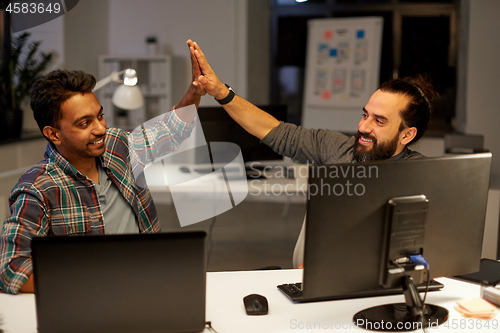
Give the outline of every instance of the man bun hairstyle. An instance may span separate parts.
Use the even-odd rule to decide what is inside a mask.
[[[57,128],[59,120],[61,119],[61,105],[68,99],[77,94],[81,94],[92,91],[96,83],[95,77],[82,71],[71,71],[59,69],[47,74],[35,82],[32,89],[30,99],[30,105],[35,119],[38,125],[39,129],[43,132],[44,127],[49,126]]]
[[[419,74],[412,77],[407,77],[399,79],[393,79],[383,83],[379,88],[381,91],[405,95],[410,99],[405,109],[401,111],[402,122],[400,127],[400,131],[407,127],[415,127],[417,130],[417,134],[409,144],[417,142],[423,135],[428,128],[433,109],[432,108],[433,99],[437,94],[429,78],[426,74]]]

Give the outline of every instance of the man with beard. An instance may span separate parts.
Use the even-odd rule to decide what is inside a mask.
[[[400,79],[394,79],[382,84],[370,98],[363,110],[357,133],[353,138],[338,132],[319,129],[305,129],[296,125],[279,121],[272,116],[235,94],[230,87],[220,81],[208,63],[202,51],[196,43],[189,40],[191,56],[196,57],[202,74],[193,84],[201,87],[221,104],[229,115],[248,132],[255,136],[278,153],[298,161],[322,164],[360,162],[389,159],[407,159],[423,157],[420,153],[410,150],[407,145],[417,142],[427,129],[430,119],[432,98],[436,93],[428,78],[422,75]],[[294,253],[294,267],[300,266],[303,257],[304,225],[303,226]]]

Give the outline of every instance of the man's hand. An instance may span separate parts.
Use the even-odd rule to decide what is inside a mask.
[[[206,94],[204,87],[198,80],[202,73],[198,60],[194,53],[193,43],[190,39],[186,42],[190,48],[191,70],[192,74],[191,83],[186,93],[182,99],[172,110],[175,109],[179,111],[177,114],[182,120],[189,123],[193,120],[196,115],[196,110],[200,104],[201,96]],[[196,106],[195,112],[192,112],[193,109],[189,108],[187,109],[183,108],[193,104]]]
[[[202,96],[206,94],[206,92],[204,88],[198,81],[198,79],[202,74],[198,61],[194,53],[194,49],[191,45],[194,43],[189,39],[186,43],[188,44],[190,51],[191,66],[192,72],[192,76],[191,83],[194,89],[194,92],[199,95]]]
[[[241,126],[250,134],[262,139],[274,128],[280,124],[280,121],[239,96],[235,95],[231,101],[222,106],[227,113]],[[201,74],[197,79],[193,81],[192,86],[196,86],[200,85],[204,91],[218,100],[224,99],[229,93],[229,88],[220,81],[207,61],[202,51],[196,42],[189,40],[187,42],[190,48],[190,52],[195,55]]]
[[[222,99],[226,97],[229,93],[228,89],[218,78],[207,61],[202,51],[196,42],[190,40],[186,41],[190,48],[191,56],[196,58],[201,74],[193,81],[193,85],[196,86],[201,85],[204,90],[210,95],[218,99]]]

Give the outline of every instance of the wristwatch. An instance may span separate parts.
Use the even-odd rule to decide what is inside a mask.
[[[220,105],[224,105],[230,103],[233,99],[235,95],[235,93],[233,89],[229,85],[225,84],[225,86],[229,89],[229,93],[226,97],[222,99],[218,99],[214,98]]]

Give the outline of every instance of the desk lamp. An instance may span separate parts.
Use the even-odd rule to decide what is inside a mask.
[[[119,108],[127,110],[133,110],[141,107],[144,103],[144,98],[140,89],[137,85],[138,80],[137,73],[134,69],[126,69],[119,72],[113,71],[108,77],[104,78],[97,82],[93,90],[93,93],[110,82],[114,82],[123,83],[113,92],[112,103]],[[123,74],[124,76],[123,80],[120,80],[119,76]]]

